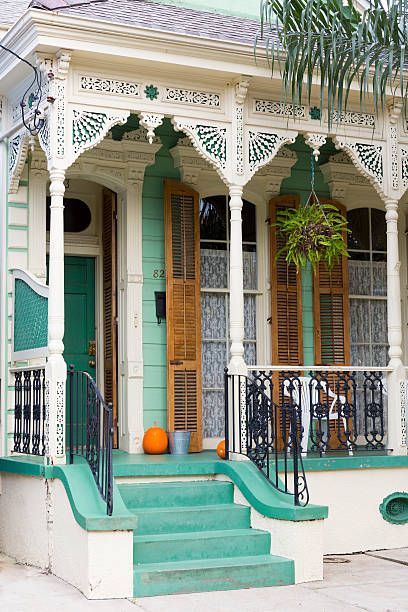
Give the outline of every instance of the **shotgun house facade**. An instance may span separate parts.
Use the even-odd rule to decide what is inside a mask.
[[[0,200],[1,290],[0,549],[22,561],[45,567],[80,588],[88,597],[117,597],[292,583],[322,578],[323,554],[408,546],[407,506],[408,470],[406,430],[407,270],[408,137],[398,101],[391,99],[383,114],[376,114],[368,101],[362,110],[356,92],[350,91],[349,110],[331,121],[314,103],[295,106],[283,100],[279,74],[272,74],[260,45],[256,63],[252,45],[258,29],[258,2],[225,2],[222,14],[215,3],[134,1],[31,2],[4,3],[0,60]],[[348,254],[329,272],[322,264],[314,273],[308,265],[298,274],[279,253],[283,244],[275,225],[278,210],[305,206],[313,186],[322,203],[333,203],[348,219]],[[169,431],[191,431],[190,455],[149,459],[142,451],[143,433],[155,424]],[[218,459],[213,449],[226,437],[228,461]],[[36,89],[32,65],[42,84]],[[20,116],[24,97],[25,125]]]

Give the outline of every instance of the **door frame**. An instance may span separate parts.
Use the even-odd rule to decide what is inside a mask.
[[[97,363],[96,372],[96,379],[98,386],[103,394],[103,382],[104,384],[103,371],[102,350],[103,344],[103,310],[102,306],[103,302],[102,269],[102,249],[100,243],[99,237],[91,236],[83,236],[79,234],[69,233],[65,233],[64,238],[64,258],[69,256],[84,257],[91,257],[95,259],[95,335],[97,350],[96,359]],[[47,239],[47,256],[49,252],[49,244]]]

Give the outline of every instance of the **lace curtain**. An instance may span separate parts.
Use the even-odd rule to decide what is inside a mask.
[[[350,330],[351,364],[359,366],[385,366],[387,362],[387,308],[386,299],[369,299],[373,298],[386,297],[387,284],[386,273],[386,262],[349,261],[349,294],[354,297],[350,297]]]
[[[223,292],[201,291],[202,343],[203,437],[224,437],[224,369],[227,365],[229,360],[229,296],[227,292],[228,270],[228,254],[226,250],[208,249],[201,249],[201,284],[203,288],[210,289],[214,288],[227,290]],[[245,338],[244,345],[245,359],[248,364],[256,364],[256,299],[254,295],[246,294],[244,298],[244,318]],[[244,289],[251,289],[256,288],[256,251],[244,251]]]
[[[350,301],[350,350],[351,364],[357,366],[386,366],[388,358],[387,325],[387,304],[385,299],[387,290],[386,267],[386,262],[354,261],[349,261],[349,292],[351,296]],[[364,430],[364,408],[363,375],[357,374],[357,433],[361,434]],[[384,424],[386,429],[387,421],[387,396],[384,394]]]

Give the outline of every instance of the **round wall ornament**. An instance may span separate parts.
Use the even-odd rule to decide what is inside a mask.
[[[385,520],[391,523],[400,525],[408,523],[408,492],[394,492],[384,498],[379,507],[380,512]]]

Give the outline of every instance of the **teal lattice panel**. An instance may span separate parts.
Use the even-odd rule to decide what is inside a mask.
[[[15,279],[14,312],[14,352],[27,351],[43,348],[47,346],[48,340],[48,299],[35,292],[27,283],[20,279]]]

